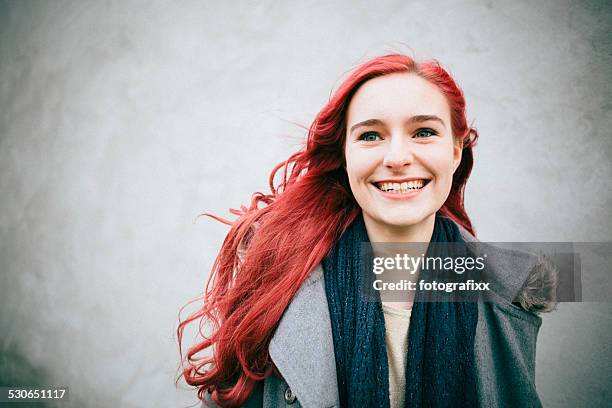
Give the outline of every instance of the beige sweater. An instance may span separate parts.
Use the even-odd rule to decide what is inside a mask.
[[[404,407],[405,397],[405,371],[408,341],[408,328],[411,314],[411,310],[400,309],[384,302],[382,305],[385,321],[386,343],[389,369],[390,407],[395,408]]]

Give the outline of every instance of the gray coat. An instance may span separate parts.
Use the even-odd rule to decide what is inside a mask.
[[[541,405],[535,386],[535,358],[537,335],[542,321],[539,316],[504,299],[521,299],[521,304],[530,303],[525,286],[531,278],[538,274],[556,274],[553,268],[540,257],[523,252],[513,251],[490,246],[486,249],[488,272],[493,274],[495,281],[491,286],[499,297],[499,301],[478,303],[478,320],[475,339],[475,360],[479,405],[483,407],[537,407]],[[269,347],[270,356],[283,378],[273,374],[264,381],[260,382],[245,406],[255,408],[292,407],[324,408],[339,407],[339,401],[335,361],[330,319],[325,291],[322,266],[318,265],[312,272],[294,297],[284,314],[271,340]],[[467,243],[479,242],[466,231],[460,230]],[[206,401],[202,406],[216,406],[206,393]],[[539,305],[540,310],[550,305]]]

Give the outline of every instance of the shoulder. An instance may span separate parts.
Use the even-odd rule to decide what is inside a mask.
[[[538,255],[536,261],[536,263],[531,270],[521,290],[516,297],[515,301],[519,303],[523,309],[536,313],[549,312],[554,310],[556,306],[556,291],[559,279],[557,269],[548,258],[543,255]]]
[[[504,248],[490,243],[483,243],[459,225],[460,233],[470,249],[479,252],[487,253],[488,257],[487,264],[490,268],[492,284],[498,294],[527,311],[534,313],[550,312],[555,309],[557,301],[556,294],[559,279],[557,269],[554,265],[545,255],[532,253],[515,249]]]

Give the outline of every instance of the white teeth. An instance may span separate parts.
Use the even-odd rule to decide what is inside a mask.
[[[383,191],[397,193],[405,193],[411,190],[420,189],[424,186],[426,180],[420,179],[422,180],[415,180],[407,182],[398,183],[394,183],[386,182],[377,184],[378,188]]]

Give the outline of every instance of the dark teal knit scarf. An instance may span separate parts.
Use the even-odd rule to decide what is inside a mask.
[[[367,302],[360,295],[361,279],[361,243],[369,241],[361,214],[342,236],[323,261],[325,286],[331,320],[341,408],[389,407],[389,373],[385,337],[384,317],[381,302]],[[417,291],[410,320],[406,372],[405,407],[477,407],[477,401],[474,359],[474,339],[478,315],[477,304],[472,302],[419,302],[426,295]],[[462,242],[462,238],[455,223],[437,212],[431,242]]]

